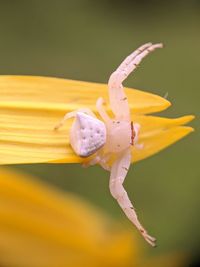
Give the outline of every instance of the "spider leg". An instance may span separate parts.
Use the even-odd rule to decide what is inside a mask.
[[[134,123],[133,126],[135,134],[134,141],[134,145],[137,145],[139,136],[139,133],[141,126],[139,123]]]
[[[105,122],[110,122],[111,119],[110,118],[106,112],[103,106],[104,102],[105,102],[103,98],[99,97],[101,98],[98,98],[96,103],[96,107],[100,115]]]
[[[83,167],[87,167],[92,166],[98,164],[104,169],[108,171],[110,171],[110,168],[108,164],[107,163],[108,159],[109,161],[110,155],[110,154],[101,155],[100,151],[99,153],[98,151],[95,156],[96,157],[94,157],[90,160],[83,163],[82,165]]]
[[[130,73],[134,71],[137,66],[138,66],[142,59],[157,48],[161,48],[163,44],[156,44],[148,43],[144,45],[143,45],[127,57],[111,75],[108,82],[109,90],[109,95],[111,108],[114,113],[118,119],[121,119],[130,120],[130,112],[126,95],[125,96],[123,85],[122,87],[122,82],[127,78]]]
[[[145,230],[139,221],[137,215],[131,202],[126,191],[125,190],[123,186],[123,183],[129,169],[131,161],[131,156],[130,149],[127,149],[126,151],[121,154],[119,158],[115,161],[111,169],[110,184],[109,182],[110,191],[112,195],[117,201],[120,206],[130,221],[133,223],[143,236],[144,238],[150,245],[155,246],[155,243],[156,239],[148,235],[147,231]]]
[[[84,162],[83,162],[82,166],[85,168],[87,168],[87,167],[95,165],[100,162],[100,157],[98,153],[98,151],[93,158]]]
[[[107,163],[110,158],[110,154],[107,154],[102,157],[100,162],[99,163],[103,169],[108,170],[106,171],[111,171],[111,168]]]
[[[119,66],[117,69],[118,70],[124,70],[130,63],[134,58],[146,49],[152,45],[152,43],[147,43],[143,45],[138,48],[128,56],[125,59]]]
[[[131,60],[123,70],[121,68],[121,75],[119,75],[118,79],[122,82],[126,79],[129,74],[135,70],[144,57],[145,57],[150,53],[154,51],[154,50],[158,48],[162,48],[164,46],[161,44],[152,44],[144,49],[144,50]]]
[[[57,124],[56,125],[54,128],[54,130],[57,130],[64,125],[65,121],[76,116],[77,112],[82,112],[87,114],[93,117],[97,117],[95,115],[90,109],[86,108],[80,108],[82,109],[78,109],[78,110],[67,113],[65,115],[61,121]]]
[[[139,150],[140,150],[144,148],[144,144],[143,143],[141,144],[138,143],[139,133],[141,126],[139,123],[134,123],[133,125],[135,133],[134,142],[134,147]]]

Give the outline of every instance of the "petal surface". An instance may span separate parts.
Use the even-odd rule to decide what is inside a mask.
[[[133,161],[135,162],[146,158],[157,153],[181,139],[190,133],[193,132],[193,128],[191,127],[182,126],[194,119],[195,116],[189,115],[173,119],[165,118],[161,117],[149,116],[133,116],[133,121],[139,123],[141,126],[138,143],[143,145],[142,149],[132,148]]]
[[[95,113],[95,103],[97,98],[102,96],[107,100],[107,85],[74,81],[55,78],[24,76],[0,76],[0,93],[1,97],[0,102],[0,164],[10,164],[52,162],[64,162],[73,163],[82,162],[82,159],[75,155],[70,146],[69,141],[69,131],[72,121],[67,121],[64,127],[56,131],[53,130],[54,126],[61,120],[65,113],[83,107],[91,108]],[[149,145],[155,135],[160,138],[166,137],[162,134],[170,129],[168,128],[185,124],[193,118],[192,116],[187,116],[177,119],[167,119],[143,115],[145,113],[159,111],[166,108],[170,105],[168,101],[158,96],[133,89],[126,89],[133,116],[133,121],[141,124],[142,128],[140,137],[140,141],[146,144],[143,150],[134,152],[134,160],[136,161],[147,157],[155,153],[178,140],[190,132],[193,128],[179,128],[180,135],[173,136],[168,140],[162,141],[157,139],[157,144],[162,143],[162,148],[157,146],[153,151]]]
[[[95,111],[96,109],[95,104],[98,97],[102,97],[105,98],[108,104],[108,89],[107,84],[94,83],[56,78],[32,76],[0,76],[0,93],[1,97],[0,104],[0,108],[17,109],[25,109],[49,111],[65,113],[82,107],[86,107]],[[130,108],[134,110],[135,113],[144,113],[142,114],[157,112],[167,108],[170,104],[170,102],[159,96],[139,90],[126,88],[125,91],[128,96]]]
[[[193,131],[192,127],[177,126],[179,127],[175,127],[167,129],[162,131],[158,131],[153,133],[145,133],[143,136],[141,133],[140,139],[140,143],[144,146],[142,147],[144,148],[140,149],[133,148],[132,153],[132,158],[134,162],[136,162],[146,158],[157,153],[162,150],[171,145],[177,141],[181,139]]]

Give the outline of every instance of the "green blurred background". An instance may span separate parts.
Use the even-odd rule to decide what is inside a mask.
[[[168,149],[152,157],[133,166],[125,182],[125,186],[136,207],[139,217],[151,234],[158,238],[158,249],[148,248],[150,254],[182,250],[191,252],[195,261],[198,257],[200,242],[200,205],[199,188],[200,184],[199,151],[199,139],[198,135],[199,125],[200,73],[200,1],[196,0],[181,1],[131,0],[118,1],[76,0],[72,1],[56,0],[34,0],[0,0],[0,74],[15,74],[49,76],[61,77],[80,80],[106,83],[112,71],[116,68],[123,58],[140,45],[146,42],[164,42],[165,48],[154,53],[144,60],[139,69],[125,82],[126,86],[141,89],[164,96],[168,91],[168,99],[174,104],[169,110],[162,112],[162,116],[173,117],[188,114],[194,114],[198,117],[192,124],[196,131],[186,138]],[[101,208],[111,215],[128,224],[120,209],[109,193],[108,184],[108,173],[97,166],[82,170],[81,165],[59,165],[37,164],[33,165],[14,166],[27,172],[32,173],[67,191],[75,192]]]

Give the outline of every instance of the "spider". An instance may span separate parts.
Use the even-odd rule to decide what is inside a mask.
[[[144,238],[150,245],[155,246],[156,242],[155,238],[150,236],[139,221],[135,210],[123,186],[123,184],[131,163],[131,146],[135,146],[138,150],[142,148],[142,144],[138,144],[138,137],[140,128],[140,124],[131,122],[130,111],[128,101],[123,88],[122,83],[128,76],[132,72],[135,70],[143,58],[153,51],[158,48],[162,48],[163,44],[156,44],[148,43],[141,46],[127,57],[111,75],[108,82],[109,96],[111,109],[114,115],[114,118],[110,118],[103,106],[104,102],[103,98],[99,98],[96,103],[96,108],[103,121],[97,119],[93,112],[87,108],[67,113],[61,121],[55,126],[55,130],[61,127],[67,119],[75,117],[75,118],[70,131],[70,143],[75,153],[81,157],[86,157],[92,156],[85,165],[89,166],[90,165],[99,164],[106,170],[110,171],[110,177],[109,186],[111,194],[116,200],[128,218],[136,227],[140,232]]]

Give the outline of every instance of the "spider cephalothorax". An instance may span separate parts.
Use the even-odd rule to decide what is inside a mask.
[[[117,201],[130,221],[136,226],[148,243],[150,243],[154,247],[156,239],[150,236],[140,223],[132,204],[123,186],[123,183],[131,163],[131,146],[135,146],[141,148],[143,144],[138,144],[138,137],[140,126],[137,122],[132,123],[130,116],[130,111],[127,98],[123,88],[122,83],[132,71],[133,72],[144,57],[157,48],[161,48],[163,44],[156,44],[148,43],[143,45],[127,57],[111,75],[108,82],[110,105],[114,115],[114,118],[110,118],[103,107],[104,100],[100,97],[96,103],[96,107],[99,114],[103,121],[97,119],[93,112],[88,109],[81,109],[73,112],[67,113],[63,119],[55,128],[56,129],[62,126],[65,120],[70,118],[75,117],[70,133],[70,142],[76,154],[82,157],[88,157],[93,154],[93,158],[89,160],[88,165],[100,164],[105,169],[111,172],[109,186],[111,194]],[[111,167],[109,163],[111,158],[114,158]]]

